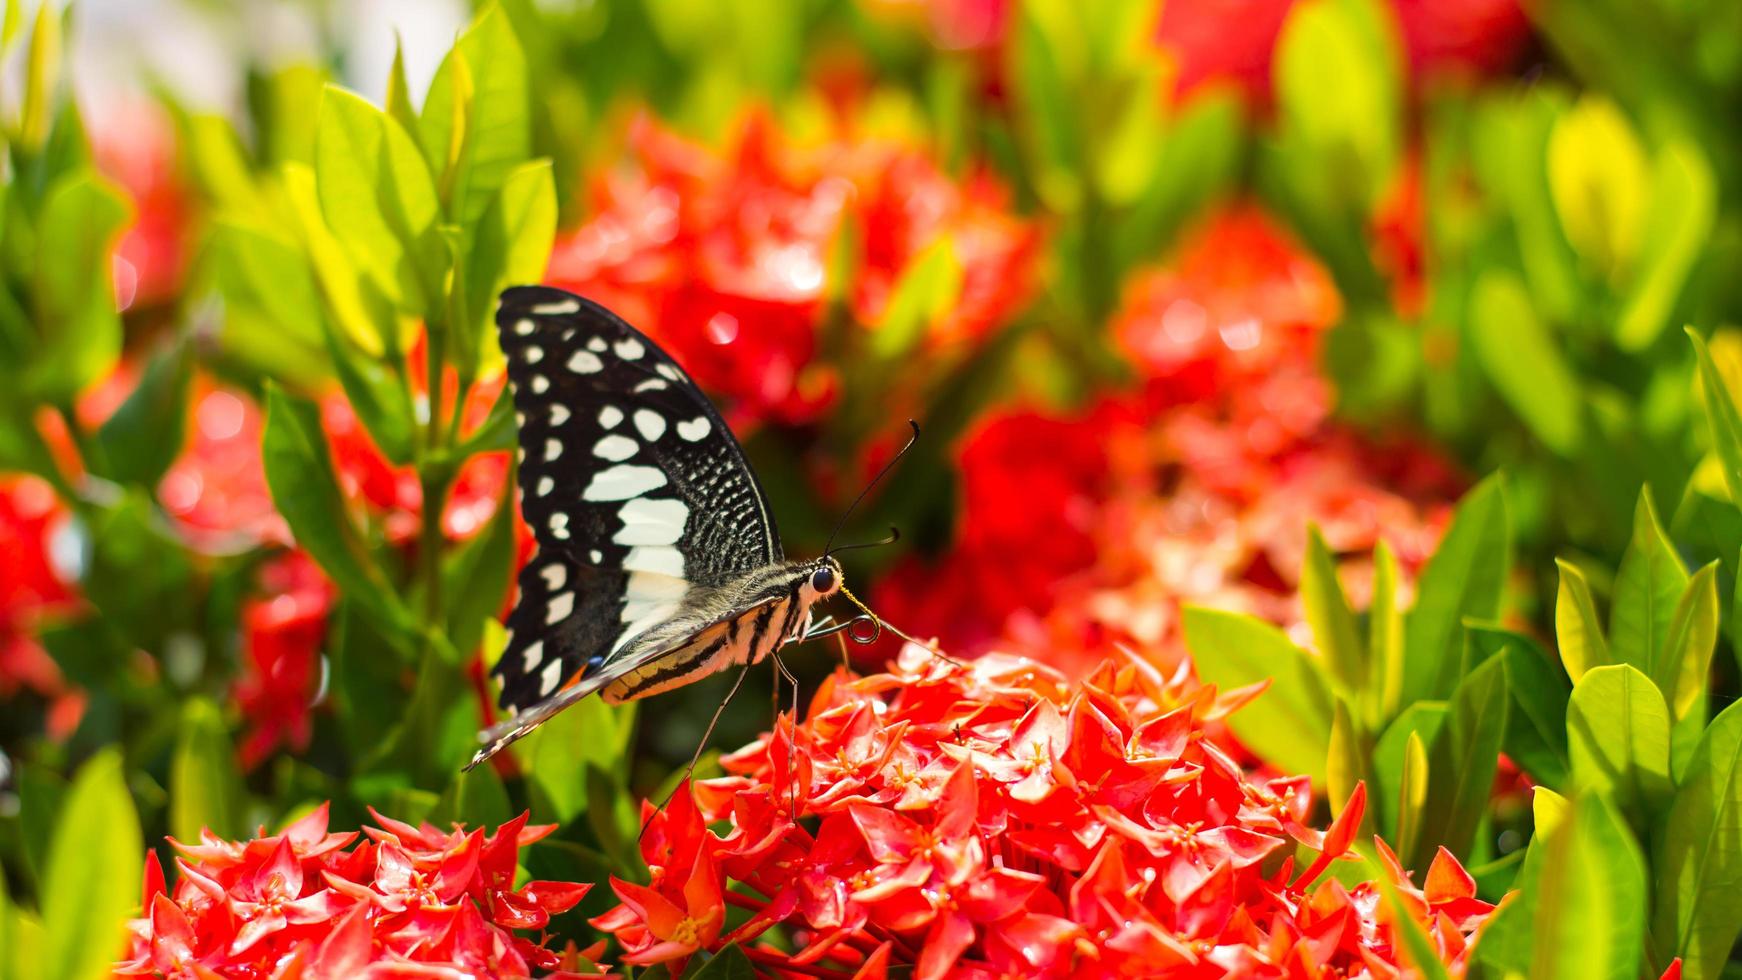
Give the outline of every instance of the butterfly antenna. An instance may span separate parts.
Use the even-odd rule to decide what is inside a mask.
[[[747,662],[741,670],[731,689],[719,705],[707,726],[686,769],[685,776],[667,795],[659,806],[656,812],[664,812],[679,789],[689,785],[693,778],[693,774],[715,728],[727,706],[740,689],[749,671],[751,664]],[[651,823],[651,817],[642,827],[637,839],[638,845]]]
[[[831,548],[834,540],[856,508],[877,484],[907,453],[917,441],[920,433],[920,427],[917,421],[910,419],[909,424],[912,430],[912,434],[906,443],[878,472],[866,485],[842,514],[830,534],[823,552],[825,556],[831,554]]]

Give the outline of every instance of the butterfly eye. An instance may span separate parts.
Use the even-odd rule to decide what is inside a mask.
[[[814,571],[811,580],[811,586],[814,591],[820,594],[830,594],[836,587],[837,581],[834,569],[827,566],[821,566]]]

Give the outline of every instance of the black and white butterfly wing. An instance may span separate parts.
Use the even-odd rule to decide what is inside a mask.
[[[698,591],[714,590],[781,559],[776,525],[741,448],[709,400],[665,352],[619,317],[587,299],[547,287],[514,287],[503,293],[496,318],[519,423],[521,507],[540,547],[519,575],[519,599],[507,622],[511,637],[492,673],[501,684],[500,706],[522,713],[577,682],[588,691],[635,665],[618,662],[636,637],[678,615]]]

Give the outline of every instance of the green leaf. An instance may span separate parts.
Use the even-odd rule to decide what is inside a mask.
[[[1426,807],[1429,799],[1431,766],[1423,738],[1418,732],[1410,731],[1405,741],[1398,783],[1398,794],[1392,838],[1403,854],[1411,854],[1419,850],[1428,818]]]
[[[1498,267],[1485,270],[1474,286],[1469,317],[1470,334],[1477,357],[1503,399],[1543,444],[1562,457],[1576,457],[1583,444],[1584,399],[1578,380],[1562,354],[1561,346],[1537,313],[1523,282],[1513,273]]]
[[[513,747],[531,782],[540,788],[555,810],[547,817],[566,824],[585,811],[588,805],[584,778],[587,765],[609,774],[626,772],[628,737],[633,728],[634,704],[613,707],[597,697],[586,698],[551,719]]]
[[[411,464],[416,451],[417,425],[411,392],[404,375],[353,347],[337,330],[327,329],[326,346],[335,375],[339,380],[351,408],[388,461],[396,465]]]
[[[1338,166],[1343,185],[1373,194],[1392,177],[1400,151],[1401,85],[1394,44],[1378,29],[1383,15],[1368,4],[1341,0],[1311,0],[1293,5],[1276,42],[1273,75],[1279,111],[1286,131],[1312,151],[1319,166]]]
[[[1567,721],[1570,763],[1575,786],[1607,789],[1621,808],[1639,816],[1655,812],[1670,793],[1670,715],[1661,693],[1648,677],[1629,664],[1593,668],[1575,686],[1568,707]]]
[[[1368,754],[1355,727],[1347,703],[1340,699],[1336,703],[1329,740],[1326,769],[1328,798],[1333,808],[1339,812],[1351,796],[1357,784],[1366,779],[1365,766]]]
[[[354,262],[322,217],[315,174],[303,165],[290,164],[283,170],[285,191],[297,220],[297,229],[322,300],[330,318],[352,344],[369,355],[379,357],[401,349],[396,312],[391,292],[384,290]]]
[[[408,133],[359,95],[328,85],[322,99],[317,122],[315,152],[316,192],[324,221],[355,264],[382,294],[408,313],[425,316],[439,313],[448,252],[435,227],[439,210],[431,172]]]
[[[1417,861],[1409,867],[1426,869],[1438,848],[1442,846],[1457,854],[1468,854],[1486,809],[1507,727],[1509,698],[1505,683],[1504,661],[1493,657],[1472,670],[1458,686],[1448,704],[1447,718],[1428,748],[1430,780],[1420,839],[1413,850]]]
[[[756,972],[752,962],[736,943],[729,943],[708,959],[700,969],[688,975],[687,980],[755,980]]]
[[[531,152],[531,108],[530,85],[525,55],[507,16],[492,4],[469,26],[432,78],[419,123],[419,140],[425,157],[436,167],[443,167],[448,218],[465,228],[480,218],[514,170],[526,162]],[[455,73],[466,70],[473,82],[469,104],[457,107]],[[456,141],[456,107],[464,128]]]
[[[223,838],[232,838],[245,833],[242,792],[232,740],[218,707],[208,699],[197,697],[188,700],[183,707],[170,769],[170,833],[179,840],[186,842],[199,841],[201,829],[209,829]]]
[[[1486,478],[1465,495],[1437,551],[1421,573],[1417,600],[1406,621],[1404,702],[1447,696],[1455,686],[1462,671],[1462,623],[1465,618],[1496,619],[1510,562],[1510,532],[1502,479],[1497,475]]]
[[[99,429],[96,436],[102,474],[117,481],[154,488],[180,452],[185,439],[190,385],[193,371],[192,358],[186,345],[178,343],[154,355],[132,393]]]
[[[37,225],[33,319],[44,332],[25,379],[28,393],[43,400],[65,402],[113,369],[121,353],[122,331],[114,293],[111,259],[115,245],[131,214],[125,195],[107,180],[88,170],[65,175],[48,191]]]
[[[1449,709],[1443,702],[1416,702],[1405,709],[1381,733],[1371,752],[1369,769],[1374,781],[1368,800],[1375,810],[1374,823],[1399,854],[1408,855],[1408,850],[1394,833],[1398,818],[1397,802],[1402,794],[1403,772],[1407,759],[1409,737],[1416,734],[1421,742],[1424,754],[1421,771],[1425,772],[1425,749],[1443,725]]]
[[[1625,351],[1642,351],[1658,338],[1669,320],[1690,273],[1710,238],[1717,210],[1718,191],[1710,166],[1696,144],[1681,140],[1672,140],[1659,151],[1654,162],[1651,183],[1651,205],[1646,215],[1639,271],[1617,323],[1616,343]]]
[[[1374,550],[1373,595],[1368,611],[1370,679],[1367,686],[1369,697],[1368,724],[1376,728],[1381,722],[1394,718],[1402,706],[1402,694],[1405,675],[1405,621],[1398,604],[1399,572],[1394,552],[1386,541],[1380,540]]]
[[[1696,572],[1689,581],[1673,613],[1664,656],[1660,658],[1654,679],[1669,704],[1674,719],[1681,719],[1702,702],[1708,688],[1711,660],[1717,644],[1720,616],[1716,577],[1718,562],[1713,561]]]
[[[1645,157],[1633,129],[1618,108],[1605,96],[1589,93],[1555,122],[1546,148],[1550,190],[1565,236],[1589,268],[1613,282],[1621,281],[1630,270],[1640,248],[1650,182]]]
[[[504,785],[493,766],[483,765],[468,771],[457,771],[427,819],[436,826],[445,826],[456,822],[472,827],[497,827],[511,818],[514,812]]]
[[[1556,786],[1565,786],[1570,766],[1566,730],[1566,711],[1571,689],[1565,677],[1555,667],[1552,657],[1531,637],[1490,624],[1468,623],[1466,636],[1475,648],[1505,661],[1506,684],[1511,700],[1504,750],[1535,782]]]
[[[556,229],[557,199],[550,162],[542,160],[523,165],[510,173],[479,219],[466,259],[464,293],[467,305],[465,320],[456,325],[456,362],[463,376],[472,378],[485,365],[500,359],[500,349],[493,339],[492,317],[498,296],[508,286],[540,282],[544,275]]]
[[[1692,327],[1685,329],[1693,345],[1696,355],[1702,402],[1712,435],[1712,444],[1723,465],[1724,480],[1732,501],[1742,508],[1742,417],[1723,377],[1716,365],[1706,342]]]
[[[1662,676],[1661,663],[1669,657],[1669,641],[1676,607],[1689,582],[1689,576],[1658,519],[1648,488],[1643,488],[1637,505],[1632,536],[1616,576],[1608,637],[1612,655],[1617,662],[1633,665],[1652,678]]]
[[[871,335],[871,349],[881,358],[892,358],[911,350],[924,336],[927,330],[960,300],[963,270],[953,243],[947,235],[928,244],[915,255],[897,279]]]
[[[485,622],[494,618],[507,599],[509,583],[514,570],[516,549],[514,526],[516,499],[511,484],[505,487],[491,520],[482,532],[473,536],[449,561],[444,570],[444,594],[451,597],[448,604],[448,633],[458,651],[466,655],[477,648],[482,638]]]
[[[1570,562],[1555,559],[1560,574],[1555,613],[1556,637],[1562,661],[1571,680],[1576,683],[1592,668],[1617,663],[1610,651],[1597,614],[1590,588],[1582,572]]]
[[[1570,816],[1547,837],[1534,900],[1533,952],[1529,976],[1534,980],[1606,978],[1610,980],[1633,980],[1641,974],[1645,917],[1648,905],[1643,858],[1639,846],[1613,806],[1599,794],[1587,793],[1574,802]]]
[[[83,765],[73,783],[59,817],[43,882],[42,912],[47,941],[42,976],[55,980],[95,980],[110,977],[113,964],[124,945],[126,920],[137,906],[143,863],[143,843],[135,808],[126,786],[121,755],[115,748],[100,751]]]
[[[1367,652],[1358,631],[1355,616],[1338,580],[1335,561],[1318,528],[1309,526],[1307,548],[1300,581],[1301,600],[1319,655],[1323,657],[1331,676],[1349,693],[1362,693],[1368,676]]]
[[[411,619],[365,551],[360,534],[346,511],[317,406],[289,395],[274,385],[267,388],[267,416],[261,449],[266,477],[275,505],[285,519],[299,545],[317,561],[345,595],[372,610],[389,629],[388,640],[412,633]]]
[[[1653,864],[1656,871],[1654,941],[1660,957],[1681,956],[1685,978],[1715,978],[1720,974],[1742,929],[1742,816],[1742,703],[1733,703],[1715,718],[1701,739],[1664,822]]]
[[[1201,679],[1225,691],[1268,680],[1271,686],[1250,704],[1229,717],[1229,724],[1242,743],[1284,772],[1311,774],[1315,786],[1323,786],[1333,705],[1317,659],[1296,647],[1280,629],[1249,616],[1189,605],[1183,612],[1184,634]]]
[[[60,11],[56,3],[42,2],[38,9],[32,31],[25,69],[24,88],[18,131],[19,142],[27,149],[34,150],[42,146],[48,138],[60,81],[60,67],[63,51]]]
[[[197,605],[188,599],[198,594],[199,584],[190,555],[155,505],[152,489],[135,486],[85,511],[90,542],[89,563],[82,582],[84,592],[112,626],[118,626],[132,644],[146,650],[160,650],[170,634],[193,627]]]
[[[419,135],[419,120],[412,101],[404,65],[403,40],[396,31],[394,59],[390,67],[387,92],[384,101],[384,108],[388,117],[399,123],[407,134],[415,137]]]
[[[362,768],[373,773],[393,773],[408,776],[415,788],[432,790],[447,787],[476,747],[477,714],[469,683],[457,656],[443,644],[431,643],[419,662],[414,686],[399,725],[366,761]]]

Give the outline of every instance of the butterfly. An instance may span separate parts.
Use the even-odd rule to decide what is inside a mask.
[[[852,624],[813,624],[813,607],[845,588],[841,564],[832,555],[797,561],[785,559],[774,518],[745,453],[712,403],[667,352],[626,322],[595,302],[558,289],[522,285],[504,291],[495,315],[518,423],[520,507],[539,547],[518,576],[518,598],[506,622],[509,639],[491,673],[500,685],[499,705],[510,717],[478,736],[483,745],[465,768],[470,770],[569,706],[595,693],[612,705],[664,692],[735,665],[758,664],[788,643],[839,632]]]

